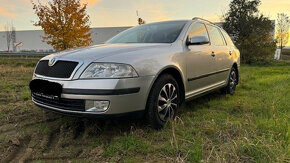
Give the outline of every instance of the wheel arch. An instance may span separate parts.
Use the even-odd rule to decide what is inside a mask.
[[[148,100],[148,97],[154,84],[158,78],[164,74],[169,74],[173,76],[177,82],[180,90],[181,98],[181,105],[185,100],[185,83],[183,75],[180,70],[180,69],[175,66],[169,66],[165,67],[159,71],[152,82],[150,86],[150,88],[148,92],[149,92],[147,96],[147,100],[146,101]]]

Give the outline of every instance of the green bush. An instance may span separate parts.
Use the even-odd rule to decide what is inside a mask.
[[[290,49],[283,49],[282,52],[283,55],[289,55],[290,57]]]
[[[269,63],[269,61],[271,61],[275,53],[276,45],[276,43],[272,40],[271,39],[273,38],[267,38],[267,36],[264,36],[263,38],[263,34],[255,33],[251,33],[248,39],[240,40],[240,43],[238,47],[240,49],[241,55],[241,59],[242,63],[246,63],[250,64],[255,63]]]

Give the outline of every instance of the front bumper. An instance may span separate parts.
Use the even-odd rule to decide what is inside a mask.
[[[121,116],[141,114],[145,110],[147,99],[151,85],[154,79],[154,76],[147,76],[143,77],[122,79],[97,79],[83,80],[81,79],[77,80],[65,81],[35,77],[32,79],[37,79],[46,80],[52,82],[58,83],[62,85],[63,89],[60,100],[68,101],[65,105],[57,103],[48,102],[41,100],[32,96],[32,101],[38,106],[47,110],[67,115],[91,117],[98,117],[102,118],[111,117],[117,117]],[[88,110],[94,107],[92,101],[108,101],[110,102],[109,106],[107,110],[102,112],[92,112]],[[84,103],[84,108],[83,110],[72,107],[68,104],[80,105],[82,100]],[[74,104],[77,100],[80,103]]]

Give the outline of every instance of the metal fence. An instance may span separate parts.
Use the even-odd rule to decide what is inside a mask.
[[[6,52],[0,52],[0,56],[14,56],[18,57],[16,56],[23,57],[43,57],[50,54],[52,53],[44,52],[8,52],[10,53]]]

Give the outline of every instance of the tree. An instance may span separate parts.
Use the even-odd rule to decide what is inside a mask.
[[[86,14],[87,4],[81,5],[80,0],[54,0],[47,2],[47,6],[40,3],[36,4],[32,2],[35,12],[39,19],[34,25],[42,27],[44,31],[45,36],[43,37],[43,41],[45,41],[56,49],[59,50],[63,50],[76,47],[87,46],[92,42],[90,30],[89,16]]]
[[[258,7],[261,3],[260,0],[232,0],[230,4],[230,8],[228,12],[223,16],[225,22],[223,26],[226,31],[231,35],[235,43],[241,52],[241,62],[246,63],[263,62],[267,60],[274,54],[275,48],[275,42],[273,37],[271,33],[274,29],[271,21],[266,17],[262,14],[259,13]]]
[[[16,31],[15,27],[12,26],[11,39],[11,40],[13,47],[13,52],[17,51],[16,50],[16,45],[15,47],[16,41]]]
[[[13,37],[13,25],[11,24],[6,24],[4,27],[5,31],[7,46],[7,50],[9,53],[11,44]]]
[[[289,36],[289,32],[290,20],[288,16],[284,13],[278,13],[278,17],[277,21],[278,21],[277,25],[277,29],[276,36],[277,42],[281,49],[282,50],[284,46],[288,43]]]

